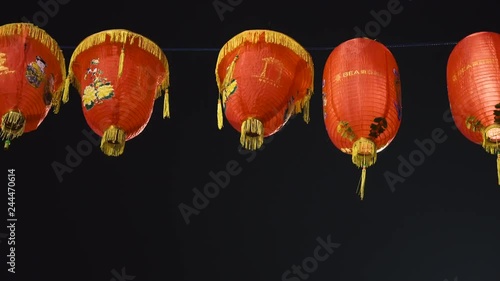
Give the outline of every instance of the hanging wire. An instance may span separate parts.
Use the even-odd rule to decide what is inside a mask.
[[[404,48],[427,47],[450,46],[456,45],[458,42],[421,42],[419,43],[407,43],[391,44],[387,44],[386,47],[391,48]],[[200,47],[192,48],[184,48],[180,47],[178,48],[162,48],[163,51],[168,52],[216,52],[220,51],[220,48],[198,48]],[[336,47],[305,47],[306,50],[311,51],[331,51]],[[63,50],[74,50],[77,46],[59,46]]]

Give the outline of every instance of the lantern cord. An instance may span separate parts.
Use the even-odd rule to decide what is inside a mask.
[[[457,44],[457,41],[452,41],[448,42],[417,42],[386,44],[389,49],[394,48],[405,48],[428,47],[453,46]],[[219,47],[169,47],[165,48],[160,48],[165,52],[217,52],[221,51]],[[336,46],[307,46],[303,48],[309,51],[332,51]],[[63,50],[74,50],[77,46],[67,45],[62,45],[59,47]]]

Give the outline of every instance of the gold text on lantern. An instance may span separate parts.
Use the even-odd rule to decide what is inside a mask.
[[[493,58],[489,59],[483,59],[475,61],[472,62],[460,68],[452,77],[452,81],[454,82],[458,81],[456,80],[467,71],[471,69],[476,66],[480,65],[489,64],[498,64],[498,60],[496,58]]]
[[[13,73],[16,71],[14,70],[10,70],[8,67],[4,66],[5,63],[7,59],[6,58],[6,54],[4,53],[0,53],[0,75]]]
[[[339,81],[343,78],[345,78],[358,75],[369,75],[384,76],[383,74],[375,70],[367,69],[362,69],[360,70],[351,70],[342,72],[335,75],[334,82],[338,82]]]
[[[276,59],[272,57],[268,57],[261,59],[264,61],[264,65],[262,70],[260,74],[258,75],[253,75],[253,77],[259,78],[259,81],[266,83],[268,83],[276,87],[281,87],[280,82],[283,72],[283,63],[279,60]],[[276,71],[277,73],[277,78],[273,77],[268,77],[269,72],[270,73],[275,74],[272,76],[276,76]],[[270,68],[269,65],[273,65]],[[271,70],[268,69],[271,68]]]

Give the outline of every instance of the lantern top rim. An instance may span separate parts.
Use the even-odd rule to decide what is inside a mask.
[[[53,95],[51,106],[54,113],[58,113],[59,111],[61,95],[64,89],[64,81],[67,75],[66,60],[62,50],[55,39],[43,29],[29,22],[18,22],[16,23],[8,23],[0,26],[0,38],[6,37],[19,36],[36,41],[45,47],[58,63],[59,73],[61,77],[61,83],[57,82],[58,84],[52,93]]]
[[[385,49],[385,51],[392,55],[394,55],[392,53],[386,45],[375,39],[370,38],[366,37],[355,37],[342,42],[343,43],[338,44],[332,51],[333,54],[340,47],[357,42],[362,42],[365,44],[371,44],[373,43],[378,45],[384,49]]]
[[[66,72],[65,58],[62,51],[62,50],[56,40],[49,34],[43,29],[31,23],[25,22],[20,22],[16,23],[8,23],[0,26],[0,37],[19,36],[26,36],[42,43],[45,47],[49,49],[51,53],[60,63],[61,72],[64,76]]]
[[[70,62],[74,61],[79,54],[93,47],[105,44],[121,44],[124,46],[135,46],[150,53],[159,59],[168,70],[168,61],[166,56],[162,49],[157,44],[147,37],[143,35],[127,29],[107,29],[92,34],[83,39],[76,47],[71,57]]]
[[[458,44],[464,40],[475,37],[485,35],[492,35],[496,36],[500,35],[500,33],[492,31],[482,30],[484,31],[479,31],[469,34],[461,39],[462,40],[459,40],[457,44]]]

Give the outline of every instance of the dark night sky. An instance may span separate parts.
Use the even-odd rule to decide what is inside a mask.
[[[369,12],[387,9],[388,1],[345,1],[338,5],[333,1],[219,1],[239,4],[220,19],[211,1],[142,1],[116,5],[105,2],[61,0],[57,11],[46,19],[33,17],[43,11],[38,2],[16,4],[1,15],[1,24],[19,22],[24,16],[47,31],[61,45],[68,63],[74,47],[87,36],[106,29],[124,28],[146,36],[164,49],[170,65],[170,119],[162,119],[162,99],[156,101],[150,122],[140,135],[127,142],[124,155],[114,158],[105,156],[96,145],[60,182],[51,165],[56,161],[65,165],[68,147],[74,149],[87,138],[81,130],[90,130],[83,116],[78,93],[72,87],[69,102],[62,105],[59,114],[50,113],[38,129],[15,139],[9,151],[0,151],[2,174],[9,168],[16,169],[16,206],[18,220],[16,230],[16,275],[7,274],[8,241],[0,235],[2,273],[14,280],[134,281],[153,280],[181,281],[314,280],[360,281],[393,280],[417,281],[470,280],[500,280],[500,188],[497,183],[495,158],[460,135],[446,113],[449,108],[446,83],[446,63],[455,42],[472,33],[480,31],[500,31],[497,0],[483,0],[467,3],[444,1],[401,0],[402,9],[373,37],[388,46],[398,63],[401,74],[403,102],[403,119],[396,138],[378,157],[377,163],[368,169],[365,201],[360,201],[355,192],[360,175],[349,156],[336,149],[328,137],[323,120],[321,90],[323,66],[333,47],[355,36],[354,27],[362,28],[375,18]],[[226,122],[222,131],[217,129],[216,109],[218,92],[214,72],[219,48],[236,34],[247,29],[271,29],[285,33],[309,49],[315,64],[315,92],[311,101],[311,123],[305,124],[301,117],[292,119],[283,129],[266,142],[265,148],[251,155],[239,152],[239,134]],[[193,206],[194,188],[200,190],[212,180],[209,173],[223,171],[231,160],[237,162],[241,170],[215,198],[186,224],[179,210],[180,203]],[[418,149],[415,142],[430,138],[435,129],[443,131],[446,139],[392,190],[384,177],[385,172],[398,173],[398,165]],[[339,244],[307,277],[291,274],[285,279],[282,274],[312,257],[321,240]],[[7,188],[3,188],[3,207],[7,210]],[[194,52],[185,48],[209,48]]]

